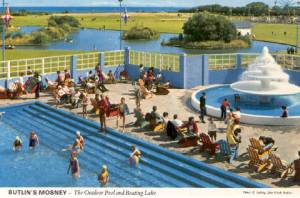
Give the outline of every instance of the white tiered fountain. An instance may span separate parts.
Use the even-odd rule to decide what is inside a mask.
[[[253,63],[249,65],[248,70],[243,73],[241,81],[231,84],[231,88],[237,91],[249,94],[265,96],[293,95],[299,93],[300,93],[300,88],[297,86],[289,83],[289,75],[282,70],[281,66],[277,64],[275,60],[269,52],[268,48],[264,47],[261,55],[255,59]]]

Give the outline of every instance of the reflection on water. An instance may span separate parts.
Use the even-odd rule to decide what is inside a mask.
[[[73,41],[72,43],[63,41],[59,41],[51,43],[46,46],[18,46],[17,49],[41,49],[64,50],[84,50],[88,51],[96,49],[101,51],[110,50],[119,50],[119,42],[120,35],[119,31],[106,30],[86,29],[82,29],[77,32],[69,36]],[[176,54],[184,53],[193,54],[216,53],[260,53],[264,46],[268,46],[271,53],[273,52],[285,50],[290,46],[286,45],[266,42],[254,41],[251,47],[246,49],[226,50],[204,50],[186,49],[175,47],[161,46],[161,42],[170,38],[176,36],[176,34],[170,34],[162,33],[160,39],[156,40],[144,41],[122,41],[122,47],[129,47],[134,50],[143,51],[148,51],[166,53],[178,53]],[[40,27],[22,27],[22,31],[29,33],[34,30],[38,29]]]

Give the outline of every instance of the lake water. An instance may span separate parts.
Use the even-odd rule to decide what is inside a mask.
[[[82,29],[77,32],[69,36],[73,41],[72,43],[61,41],[53,42],[48,45],[44,46],[18,46],[17,49],[38,49],[61,50],[79,50],[90,51],[95,49],[100,51],[113,50],[118,50],[120,45],[119,43],[120,33],[119,31],[108,30],[86,29]],[[175,47],[161,46],[161,41],[171,39],[169,38],[176,36],[176,34],[172,34],[162,33],[160,39],[147,41],[122,41],[122,47],[129,47],[133,50],[166,53],[170,53],[179,54],[183,53],[192,54],[217,53],[260,53],[263,47],[265,46],[269,47],[270,52],[274,52],[286,50],[290,46],[288,45],[273,43],[257,41],[253,41],[251,47],[246,49],[224,50],[200,50],[186,49]],[[22,32],[29,33],[39,28],[37,27],[22,27]]]

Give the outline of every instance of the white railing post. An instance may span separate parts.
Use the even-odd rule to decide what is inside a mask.
[[[11,72],[10,61],[7,61],[7,79],[9,80],[11,77]],[[5,65],[5,62],[4,63]]]
[[[43,57],[42,60],[42,72],[41,73],[42,75],[45,74],[45,61]]]

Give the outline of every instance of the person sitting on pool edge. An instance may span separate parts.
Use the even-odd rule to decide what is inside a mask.
[[[36,135],[35,131],[33,131],[30,133],[29,142],[29,149],[33,149],[34,148],[38,145],[39,145],[39,140],[37,134]]]
[[[108,166],[104,165],[103,164],[101,172],[98,176],[98,180],[101,185],[101,186],[105,186],[109,181],[109,174],[107,168],[107,167]]]
[[[130,154],[129,161],[131,166],[137,165],[135,166],[139,165],[140,158],[141,156],[141,152],[137,149],[136,145],[133,145],[132,148],[132,153]]]
[[[13,144],[13,151],[20,151],[22,148],[23,144],[20,138],[18,137],[20,136],[16,136],[16,138]]]
[[[287,106],[282,106],[282,113],[281,118],[288,118],[288,110]]]
[[[79,162],[76,156],[77,154],[74,150],[71,154],[71,159],[70,157],[69,165],[67,173],[68,175],[71,169],[72,176],[78,178],[80,177],[80,167]]]

